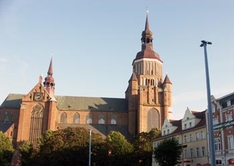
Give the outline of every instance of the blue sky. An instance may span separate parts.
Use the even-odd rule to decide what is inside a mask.
[[[0,102],[4,100],[9,93],[27,94],[37,83],[40,75],[46,76],[51,57],[53,53],[53,64],[56,87],[56,95],[111,97],[123,98],[132,72],[132,62],[141,47],[140,37],[145,25],[146,9],[149,9],[149,18],[150,28],[153,33],[154,50],[159,54],[164,63],[163,73],[168,75],[173,85],[173,117],[177,119],[182,118],[187,107],[199,111],[205,110],[207,105],[204,60],[203,48],[198,47],[203,39],[210,41],[214,44],[208,47],[211,93],[217,98],[232,92],[234,79],[232,72],[234,60],[234,19],[233,0],[208,0],[204,1],[172,0],[120,0],[116,1],[100,0],[62,0],[0,0]]]

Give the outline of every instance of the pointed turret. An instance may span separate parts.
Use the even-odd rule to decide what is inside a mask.
[[[50,63],[49,68],[47,73],[47,77],[45,78],[44,85],[45,88],[51,97],[54,97],[54,92],[55,86],[54,79],[52,75],[53,75],[53,70],[52,61],[52,57]]]
[[[172,84],[168,76],[169,75],[166,75],[164,80],[163,84]]]
[[[138,81],[137,77],[136,76],[135,72],[133,72],[133,73],[129,81],[129,82],[132,81]]]

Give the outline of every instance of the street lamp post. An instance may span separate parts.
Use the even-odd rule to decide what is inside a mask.
[[[215,166],[215,155],[214,144],[214,140],[213,123],[212,111],[211,102],[211,95],[210,88],[209,71],[208,65],[207,50],[207,44],[211,44],[210,45],[213,43],[203,40],[202,41],[201,40],[202,44],[201,43],[200,47],[204,47],[204,52],[205,66],[206,78],[207,94],[208,110],[208,122],[209,140],[210,156],[210,164],[213,166]]]
[[[91,134],[92,130],[90,128],[89,137],[89,166],[91,166],[91,142],[92,132]]]

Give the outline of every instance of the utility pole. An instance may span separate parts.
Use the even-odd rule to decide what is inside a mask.
[[[212,111],[211,102],[211,95],[210,88],[209,71],[208,65],[207,50],[207,44],[211,45],[213,43],[203,40],[201,41],[203,43],[199,46],[201,47],[204,47],[204,52],[205,66],[206,78],[207,94],[208,110],[208,123],[209,139],[210,156],[210,164],[213,166],[215,166],[215,155],[214,144],[214,140],[213,123]]]
[[[91,144],[92,132],[91,134],[92,130],[90,128],[89,132],[90,130],[89,135],[89,166],[91,166]]]

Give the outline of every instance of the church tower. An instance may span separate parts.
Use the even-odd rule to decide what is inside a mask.
[[[56,106],[57,102],[54,96],[55,82],[54,83],[53,72],[53,68],[52,57],[51,59],[48,70],[47,75],[47,77],[45,77],[45,81],[43,83],[46,90],[48,94],[48,100],[46,104],[46,106],[48,110],[48,122],[47,129],[52,130],[56,130],[56,123],[55,125],[56,117]]]
[[[49,94],[51,98],[54,98],[54,93],[55,85],[53,75],[52,77],[53,73],[52,58],[51,59],[49,67],[47,74],[47,77],[45,79],[44,83],[43,83],[45,88]]]
[[[169,115],[172,104],[172,84],[168,76],[163,77],[163,62],[160,57],[153,49],[153,34],[149,27],[148,14],[146,15],[145,28],[142,33],[141,42],[141,51],[137,53],[137,54],[132,64],[133,68],[133,72],[126,92],[126,98],[128,99],[129,115],[129,131],[132,135],[142,132],[148,132],[153,128],[157,128],[161,129],[162,124],[165,118],[169,118]]]

